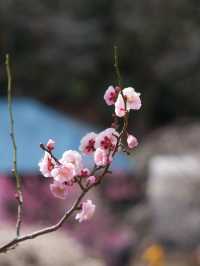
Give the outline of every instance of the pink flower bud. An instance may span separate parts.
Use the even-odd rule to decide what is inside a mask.
[[[87,184],[90,185],[94,184],[96,181],[96,177],[94,176],[89,176],[87,179]]]
[[[55,147],[55,141],[51,139],[49,139],[46,145],[48,150],[50,151],[54,149]]]
[[[130,134],[129,134],[127,139],[127,143],[129,148],[132,149],[138,146],[138,141],[136,137]]]
[[[117,87],[116,85],[115,90],[118,94],[119,93],[121,89],[118,85]]]
[[[83,170],[82,168],[80,175],[83,177],[88,177],[90,174],[90,170],[88,168],[84,168]]]
[[[96,206],[93,204],[91,200],[87,200],[87,201],[82,203],[82,208],[81,212],[77,213],[75,217],[75,219],[79,221],[81,224],[81,222],[86,220],[91,219],[94,214]]]

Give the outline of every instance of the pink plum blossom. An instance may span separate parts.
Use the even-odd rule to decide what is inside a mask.
[[[138,141],[136,137],[130,134],[129,134],[127,139],[127,143],[129,148],[132,149],[138,146]]]
[[[97,135],[96,140],[95,148],[102,148],[109,151],[113,151],[117,143],[117,137],[119,137],[119,133],[113,128],[108,128]]]
[[[69,150],[64,152],[61,159],[60,160],[61,164],[66,165],[68,163],[70,163],[74,165],[75,169],[75,174],[78,175],[79,175],[81,171],[83,168],[82,156],[81,155],[79,152],[73,150]]]
[[[95,183],[96,181],[96,177],[94,176],[89,176],[87,179],[88,186],[89,185],[91,185]]]
[[[127,87],[122,90],[123,95],[126,100],[126,108],[125,107],[124,99],[123,98],[120,92],[118,95],[118,97],[116,102],[115,103],[115,112],[117,116],[122,117],[125,115],[126,111],[125,108],[127,111],[134,110],[138,110],[141,108],[141,104],[140,93],[136,92],[134,88],[130,87]]]
[[[66,199],[67,196],[69,191],[69,188],[65,183],[61,182],[55,180],[54,183],[50,184],[50,189],[53,195],[58,198],[62,199]]]
[[[95,141],[97,134],[93,132],[91,132],[87,134],[81,139],[79,150],[83,153],[87,155],[92,154],[95,150]]]
[[[104,130],[98,134],[91,132],[87,134],[81,139],[79,149],[82,153],[75,150],[69,150],[65,151],[59,160],[55,158],[52,152],[55,147],[55,140],[49,139],[46,145],[41,144],[40,147],[45,151],[44,156],[39,163],[41,173],[46,177],[51,177],[54,179],[52,184],[50,186],[51,193],[56,197],[62,199],[66,199],[70,190],[74,185],[78,185],[81,189],[81,193],[78,197],[76,203],[71,207],[69,215],[74,212],[72,211],[81,210],[76,214],[75,218],[80,223],[86,220],[91,219],[94,214],[96,207],[90,199],[82,203],[81,203],[83,196],[94,186],[99,184],[103,176],[109,172],[109,167],[116,152],[118,152],[120,148],[124,151],[122,143],[125,133],[127,137],[127,144],[130,150],[138,146],[138,141],[136,137],[127,133],[127,128],[128,126],[125,118],[121,133],[117,132],[115,128],[118,128],[117,118],[113,120],[111,127]],[[121,117],[125,116],[130,110],[139,110],[142,106],[140,97],[140,93],[136,92],[134,88],[130,87],[125,88],[109,86],[105,92],[104,99],[107,105],[115,105],[115,112],[116,116]],[[84,167],[81,153],[87,155],[93,155],[95,165],[92,171]],[[99,173],[95,176],[97,171],[101,170],[101,168],[105,169]]]
[[[104,149],[100,148],[97,148],[94,154],[94,161],[97,166],[105,166],[112,161],[112,156],[110,155],[109,157],[109,152]]]
[[[79,221],[80,223],[86,220],[87,220],[91,219],[94,214],[96,206],[95,207],[95,203],[94,205],[91,200],[87,200],[87,201],[82,203],[82,207],[81,212],[77,213],[75,217],[75,219]]]
[[[55,145],[55,141],[51,139],[49,139],[46,145],[48,150],[50,151],[54,149]]]
[[[87,168],[83,168],[81,171],[80,176],[84,177],[88,177],[90,174],[90,170]]]
[[[127,104],[127,108],[128,110],[132,109],[135,110],[139,110],[141,107],[141,101],[140,96],[141,94],[135,91],[135,89],[131,87],[128,87],[123,89],[123,93],[126,98]]]
[[[109,105],[109,106],[114,104],[116,100],[117,96],[117,93],[113,86],[109,86],[104,95],[104,99],[107,105]]]
[[[71,163],[66,163],[63,165],[64,164],[58,165],[51,171],[52,178],[53,177],[56,181],[63,182],[68,182],[72,181],[73,178],[76,174],[75,170],[75,166]]]
[[[119,95],[117,100],[115,104],[115,112],[116,116],[121,117],[125,116],[126,112],[124,101],[121,95]]]
[[[39,165],[40,171],[44,177],[52,177],[51,170],[52,172],[52,170],[55,166],[55,162],[51,156],[46,152],[45,151],[44,156],[41,160],[38,165]]]

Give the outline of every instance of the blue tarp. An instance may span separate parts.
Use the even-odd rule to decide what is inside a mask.
[[[15,125],[16,139],[18,151],[18,165],[19,171],[29,173],[38,173],[38,162],[43,154],[39,146],[40,143],[46,143],[49,138],[56,140],[56,146],[55,155],[59,158],[65,150],[72,149],[78,149],[80,140],[87,132],[93,131],[97,133],[104,129],[96,129],[90,125],[60,113],[32,99],[26,98],[18,98],[13,101],[13,110]],[[9,173],[12,168],[12,149],[11,140],[9,134],[9,122],[7,103],[6,99],[2,99],[0,102],[0,173]],[[121,154],[116,157],[113,164],[113,170],[131,171],[133,168],[133,160],[129,160],[126,156]]]

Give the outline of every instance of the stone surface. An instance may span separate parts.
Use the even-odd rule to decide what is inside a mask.
[[[36,239],[27,241],[23,243],[15,249],[5,254],[1,254],[0,259],[0,265],[3,266],[56,266],[54,265],[63,266],[80,266],[78,265],[87,266],[105,266],[104,262],[97,258],[93,258],[89,255],[87,255],[83,247],[73,239],[60,231],[43,236]],[[13,229],[7,228],[2,225],[0,232],[0,244],[12,237],[14,233]],[[29,233],[32,229],[29,229]]]
[[[147,187],[147,191],[149,198],[152,211],[154,232],[157,238],[182,246],[191,247],[189,246],[197,245],[200,241],[199,222],[200,224],[200,193],[199,195],[200,187],[200,156],[196,157],[193,155],[182,155],[178,156],[160,156],[152,158],[150,162],[149,178]]]

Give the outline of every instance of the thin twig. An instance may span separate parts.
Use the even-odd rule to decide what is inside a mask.
[[[110,164],[108,164],[104,169],[103,173],[102,173],[97,182],[84,189],[81,193],[78,198],[74,203],[70,209],[64,213],[64,214],[61,218],[56,224],[28,234],[13,239],[2,246],[0,248],[0,253],[4,253],[16,247],[16,245],[27,240],[36,238],[36,237],[50,233],[56,231],[60,228],[61,228],[64,222],[76,211],[80,209],[79,206],[79,205],[81,201],[88,191],[99,184],[101,184],[100,183],[102,179],[108,171]]]
[[[119,87],[121,88],[122,84],[122,80],[120,71],[119,66],[118,50],[118,48],[115,44],[114,49],[114,65],[116,73],[117,81]]]
[[[126,98],[123,93],[122,80],[119,65],[118,46],[114,46],[114,66],[116,73],[117,80],[120,90],[119,94],[120,93],[122,97],[123,98],[125,111],[126,113],[123,119],[123,127],[120,133],[120,136],[118,140],[118,145],[120,142],[121,138],[127,131],[128,124],[129,112],[127,110],[127,102]],[[116,153],[117,149],[115,152]]]
[[[57,158],[53,155],[52,151],[47,148],[46,148],[44,144],[40,143],[40,148],[46,152],[51,156],[51,159],[52,157],[54,161],[59,165],[61,165],[61,164]]]
[[[22,220],[23,197],[23,196],[21,188],[21,178],[18,172],[17,165],[17,147],[15,137],[14,127],[14,123],[12,107],[12,79],[10,67],[10,58],[8,54],[7,53],[5,62],[6,68],[7,78],[8,82],[7,89],[8,109],[9,113],[10,133],[13,149],[13,167],[12,171],[16,179],[16,197],[18,204],[17,213],[16,232],[16,237],[20,237],[20,232]]]
[[[0,247],[0,253],[4,253],[16,246],[18,243],[23,242],[30,239],[33,239],[39,236],[47,234],[53,232],[57,230],[62,226],[66,219],[74,213],[74,211],[79,210],[79,204],[85,195],[92,187],[90,187],[82,191],[82,192],[78,198],[74,203],[70,209],[64,213],[64,214],[61,218],[56,224],[31,233],[15,238],[7,243]]]

